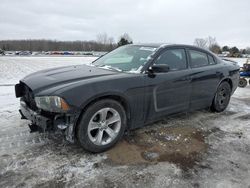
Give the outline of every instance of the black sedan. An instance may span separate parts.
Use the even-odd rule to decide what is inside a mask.
[[[189,45],[128,45],[119,48],[99,58],[89,65],[63,67],[40,71],[27,76],[15,86],[16,97],[20,97],[21,108],[20,113],[23,119],[31,120],[30,127],[31,131],[64,131],[67,140],[80,143],[82,147],[91,152],[101,152],[113,146],[123,135],[124,131],[137,128],[153,122],[167,115],[208,108],[212,111],[219,112],[225,110],[229,103],[231,96],[237,87],[239,78],[239,65],[223,61],[209,51]]]

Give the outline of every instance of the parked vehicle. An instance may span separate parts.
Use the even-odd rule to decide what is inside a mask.
[[[3,51],[0,47],[0,55],[5,55],[4,50]]]
[[[6,51],[5,50],[4,55],[9,56],[14,56],[15,54],[15,52],[10,51]]]
[[[241,66],[240,73],[240,77],[238,86],[243,88],[247,86],[248,82],[250,85],[250,64],[249,59],[245,64],[244,63],[242,68]]]
[[[22,119],[27,119],[31,121],[30,127],[32,131],[56,131],[61,130],[66,134],[66,139],[72,142],[78,141],[82,147],[91,152],[102,152],[113,146],[123,135],[124,131],[134,129],[156,121],[167,115],[209,108],[213,111],[220,112],[226,108],[232,95],[237,87],[239,79],[239,66],[232,62],[225,62],[210,52],[203,49],[187,45],[128,45],[119,48],[97,59],[90,65],[81,65],[50,69],[37,72],[29,75],[22,79],[15,87],[16,97],[20,97],[20,111]]]
[[[53,53],[52,51],[50,55],[63,55],[63,52],[55,51]]]
[[[27,56],[32,55],[32,52],[28,51],[23,51],[16,53],[16,55],[23,56]]]
[[[66,51],[65,52],[64,51],[62,55],[74,55],[74,53]]]
[[[45,52],[41,51],[36,51],[38,52],[32,52],[33,57],[34,56],[38,56],[45,55]]]

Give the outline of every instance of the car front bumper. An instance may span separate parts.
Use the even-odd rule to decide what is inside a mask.
[[[40,129],[44,131],[48,130],[48,128],[52,126],[52,120],[46,117],[41,115],[34,111],[29,108],[24,101],[20,101],[20,109],[19,111],[22,117],[22,119],[26,119],[31,121],[32,124],[37,125]]]
[[[46,132],[48,131],[53,132],[60,131],[64,133],[66,137],[67,141],[74,142],[74,130],[76,122],[78,115],[66,114],[58,114],[51,118],[46,117],[33,110],[29,108],[25,102],[21,100],[20,103],[20,109],[19,111],[21,115],[21,119],[26,119],[31,121],[30,128],[32,133],[33,132],[37,131],[42,132]]]

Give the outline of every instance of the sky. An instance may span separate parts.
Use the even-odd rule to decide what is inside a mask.
[[[95,40],[98,34],[102,33],[106,33],[117,41],[123,33],[128,33],[135,43],[170,43],[193,44],[195,38],[204,38],[209,36],[216,37],[217,41],[221,46],[226,45],[244,48],[250,45],[250,0],[157,0],[1,0],[0,5],[0,40],[11,39],[33,39],[72,40]]]

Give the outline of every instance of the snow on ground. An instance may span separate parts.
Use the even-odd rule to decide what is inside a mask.
[[[0,59],[1,66],[0,73],[1,77],[0,81],[0,85],[5,85],[17,83],[19,79],[25,76],[30,73],[38,71],[44,69],[56,67],[60,66],[64,66],[89,63],[95,60],[97,58],[95,57],[77,57],[79,56],[63,57],[58,56],[52,57],[43,56],[41,57],[29,57],[25,56],[21,57],[13,56],[10,57],[6,56],[2,56]]]
[[[170,117],[146,127],[132,132],[127,136],[111,150],[102,154],[89,154],[76,145],[68,143],[59,136],[46,134],[30,133],[27,127],[28,121],[21,120],[18,111],[19,102],[14,95],[14,84],[25,75],[42,69],[60,66],[87,63],[95,59],[91,57],[0,57],[0,177],[0,187],[238,187],[250,187],[250,86],[243,88],[238,88],[232,98],[229,106],[225,112],[219,113],[213,113],[206,111],[201,111]]]
[[[247,62],[248,61],[246,60],[250,58],[231,58],[225,57],[227,59],[237,62],[241,68],[243,65],[243,64]]]

